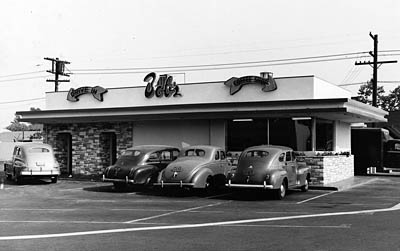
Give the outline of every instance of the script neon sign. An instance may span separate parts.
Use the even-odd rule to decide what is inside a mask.
[[[177,85],[172,76],[165,74],[159,76],[158,81],[156,73],[152,72],[145,76],[144,81],[148,83],[145,89],[145,97],[148,98],[152,98],[154,95],[159,98],[164,96],[167,97],[172,97],[170,96],[176,97],[183,96],[181,95],[179,86]]]

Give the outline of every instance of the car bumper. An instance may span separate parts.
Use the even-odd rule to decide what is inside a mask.
[[[154,183],[155,186],[161,186],[162,188],[165,187],[194,187],[195,184],[193,183],[185,183],[181,181],[179,182],[166,182],[162,181],[159,183]]]
[[[21,171],[19,175],[22,176],[56,176],[60,175],[60,172],[57,170],[46,170],[38,171],[31,170],[27,171]]]
[[[263,189],[272,189],[274,188],[273,185],[267,185],[265,180],[263,184],[235,184],[231,183],[231,180],[228,180],[228,183],[224,185],[229,188],[246,188]]]
[[[113,182],[122,183],[131,184],[135,184],[135,181],[131,179],[129,179],[127,175],[125,178],[125,179],[108,178],[106,178],[104,174],[102,177],[102,181],[105,182]]]

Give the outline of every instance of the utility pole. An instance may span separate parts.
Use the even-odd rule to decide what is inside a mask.
[[[359,62],[355,62],[355,65],[372,65],[373,69],[373,74],[372,83],[373,87],[372,100],[372,105],[377,108],[377,93],[378,73],[378,69],[382,64],[391,63],[397,63],[397,60],[389,61],[378,61],[378,36],[377,34],[373,35],[370,31],[369,36],[373,39],[374,43],[374,48],[373,53],[371,50],[369,53],[373,58],[373,62],[369,61]]]
[[[52,58],[47,58],[47,57],[43,59],[47,60],[52,61],[52,68],[53,69],[49,70],[46,71],[55,75],[55,80],[47,79],[46,82],[54,82],[55,84],[55,92],[59,92],[58,91],[59,82],[68,82],[71,80],[60,80],[59,77],[60,75],[68,77],[71,75],[65,73],[64,71],[65,69],[65,64],[70,64],[70,62],[66,61],[59,60],[59,58],[54,59]]]

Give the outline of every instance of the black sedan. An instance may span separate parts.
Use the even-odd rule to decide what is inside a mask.
[[[130,148],[127,149],[118,159],[114,165],[108,167],[104,170],[102,180],[105,182],[113,182],[115,188],[119,190],[124,188],[128,185],[150,185],[156,182],[159,172],[165,168],[170,163],[176,159],[179,154],[179,149],[173,146],[159,145],[143,145]]]

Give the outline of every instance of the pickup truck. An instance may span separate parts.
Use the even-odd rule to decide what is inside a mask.
[[[250,147],[243,151],[239,158],[236,172],[230,174],[226,186],[230,188],[249,188],[271,190],[273,191],[277,199],[282,199],[285,197],[287,189],[299,188],[304,192],[308,190],[311,176],[310,167],[304,166],[298,166],[293,150],[291,148],[283,146],[265,145]]]
[[[4,171],[7,179],[20,183],[26,178],[47,178],[51,179],[51,183],[56,183],[59,175],[60,175],[60,171],[58,162],[55,159],[52,147],[50,145],[41,143],[23,143],[25,144],[16,145],[14,148],[12,157],[11,161],[4,162]]]

